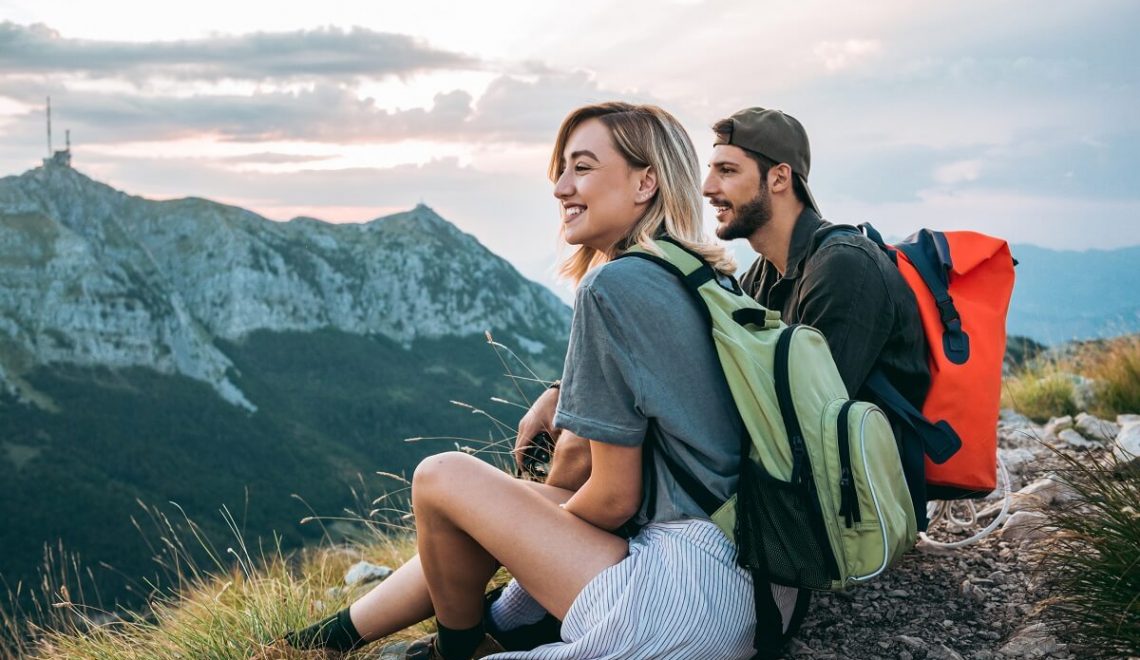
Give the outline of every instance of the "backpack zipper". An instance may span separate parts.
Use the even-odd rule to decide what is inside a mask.
[[[854,479],[851,467],[850,444],[849,438],[848,419],[850,408],[856,401],[848,400],[841,408],[838,415],[838,448],[841,467],[840,484],[841,501],[839,515],[844,516],[846,528],[852,528],[855,522],[861,522],[861,517],[859,509]]]

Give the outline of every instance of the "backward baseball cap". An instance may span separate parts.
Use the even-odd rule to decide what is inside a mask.
[[[798,120],[782,111],[754,107],[738,111],[729,118],[732,124],[731,134],[717,134],[714,146],[724,144],[736,146],[759,154],[777,163],[787,163],[800,181],[806,194],[808,205],[819,215],[819,208],[806,182],[810,169],[810,148],[806,131]]]

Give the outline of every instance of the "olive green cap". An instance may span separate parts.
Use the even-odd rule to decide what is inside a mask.
[[[754,107],[739,111],[731,116],[732,130],[730,134],[718,134],[714,145],[729,144],[757,153],[777,163],[787,163],[795,176],[799,177],[808,198],[808,205],[818,214],[819,208],[807,184],[811,158],[809,141],[805,130],[799,121],[781,111]]]

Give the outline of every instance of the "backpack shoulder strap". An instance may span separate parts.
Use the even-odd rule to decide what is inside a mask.
[[[914,268],[934,298],[943,328],[942,347],[947,359],[954,364],[963,365],[970,357],[969,337],[963,328],[960,315],[949,292],[949,272],[953,264],[945,234],[925,229],[915,233],[897,246]]]

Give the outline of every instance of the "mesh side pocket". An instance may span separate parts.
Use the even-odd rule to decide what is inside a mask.
[[[774,479],[756,462],[748,460],[741,476],[737,505],[737,537],[739,552],[738,561],[743,568],[767,573],[770,581],[781,584],[819,590],[830,590],[832,579],[838,579],[834,556],[826,538],[826,533],[814,510],[810,492],[803,486]]]

